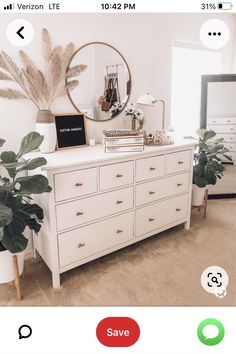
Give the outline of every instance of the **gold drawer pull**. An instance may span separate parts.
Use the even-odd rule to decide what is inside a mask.
[[[83,212],[78,212],[77,211],[76,216],[80,216],[84,214]]]
[[[116,233],[118,234],[123,233],[123,230],[118,229]]]
[[[124,202],[121,200],[117,200],[116,204],[122,204]]]
[[[231,131],[234,131],[234,128],[230,128]]]
[[[150,196],[151,195],[155,194],[155,191],[149,191]]]
[[[178,212],[181,211],[181,208],[176,208],[177,213]]]
[[[149,218],[149,222],[152,222],[156,219],[153,218]]]
[[[153,171],[157,169],[154,167],[150,167],[150,171]]]
[[[231,121],[232,120],[228,120],[226,121],[230,123]]]
[[[77,247],[80,248],[85,246],[85,243],[80,242]]]
[[[83,185],[83,183],[75,183],[75,187],[78,187]]]
[[[123,177],[123,175],[121,174],[117,174],[116,177],[119,178]]]
[[[177,183],[178,188],[180,186],[182,186],[182,183]]]
[[[183,164],[183,161],[178,161],[179,166],[180,165]]]

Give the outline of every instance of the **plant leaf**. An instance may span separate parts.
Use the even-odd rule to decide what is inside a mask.
[[[56,97],[61,97],[67,94],[68,91],[72,91],[74,88],[78,86],[79,82],[78,80],[73,80],[67,83],[67,84],[62,90]]]
[[[42,221],[44,217],[44,213],[42,208],[36,204],[22,204],[21,206],[21,210],[22,210],[31,216],[35,216],[41,221]]]
[[[47,29],[45,28],[43,28],[42,33],[42,46],[44,58],[46,62],[48,62],[51,55],[52,49],[51,38],[49,33]]]
[[[17,155],[18,158],[22,157],[24,155],[29,152],[36,150],[41,144],[43,140],[44,137],[39,134],[40,133],[34,132],[32,132],[30,133],[24,137],[21,143],[20,149]]]
[[[4,231],[4,235],[1,241],[1,242],[5,248],[9,250],[10,252],[14,254],[15,253],[21,252],[25,250],[27,246],[28,242],[28,241],[24,236],[22,233],[14,234],[11,229],[8,229],[8,227],[5,227]]]
[[[0,80],[13,81],[11,77],[5,73],[4,72],[0,72]]]
[[[12,220],[13,216],[13,212],[12,212],[11,208],[10,208],[5,205],[1,203],[0,204],[0,228],[4,227],[6,225],[10,224]]]
[[[5,140],[0,138],[0,147],[2,147],[5,142]]]
[[[204,136],[204,141],[206,141],[214,137],[215,135],[216,137],[216,133],[212,130],[207,130],[209,131],[205,131]]]
[[[4,89],[0,89],[0,96],[1,98],[12,99],[23,99],[21,98],[27,99],[28,97],[19,91],[14,89],[6,88],[2,88]]]
[[[34,176],[21,177],[16,179],[15,182],[19,183],[20,184],[20,188],[19,193],[24,194],[40,194],[45,192],[49,192],[51,190],[49,186],[48,185],[48,181],[46,177],[42,175],[32,175]]]
[[[41,157],[37,158],[35,158],[28,161],[21,166],[17,171],[17,173],[18,173],[25,170],[33,170],[37,168],[47,164],[47,162],[45,158]]]
[[[3,50],[1,53],[2,59],[3,59],[8,71],[16,82],[22,86],[23,85],[24,87],[24,82],[22,72],[18,67],[11,57],[6,53]]]
[[[86,65],[80,64],[82,65],[77,65],[70,68],[68,70],[66,74],[67,79],[68,78],[80,75],[83,72],[87,69],[87,65]]]
[[[31,67],[33,70],[37,71],[38,70],[37,68],[29,56],[22,50],[20,50],[19,53],[19,55],[23,64],[24,64],[26,68],[27,66]]]

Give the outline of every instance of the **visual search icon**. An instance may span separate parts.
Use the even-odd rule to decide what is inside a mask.
[[[216,266],[212,266],[207,268],[202,272],[201,279],[201,284],[204,290],[211,294],[213,294],[219,298],[224,298],[227,294],[227,287],[229,282],[229,278],[227,273],[222,267]]]
[[[230,33],[229,29],[227,25],[224,21],[217,19],[212,19],[207,21],[201,26],[200,31],[200,38],[203,45],[210,49],[219,49],[224,47],[228,42],[230,38]]]
[[[213,318],[209,318],[207,319],[206,319],[200,323],[197,329],[197,334],[199,339],[204,345],[213,346],[219,344],[223,339],[225,335],[225,330],[223,324],[218,320]]]
[[[20,339],[25,339],[29,338],[32,334],[32,329],[29,325],[25,325],[25,324],[21,326],[20,326],[18,330],[19,338]]]

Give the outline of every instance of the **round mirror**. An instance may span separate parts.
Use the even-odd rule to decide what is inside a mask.
[[[84,113],[87,118],[97,121],[105,121],[117,117],[125,107],[129,99],[131,88],[131,77],[129,68],[123,56],[114,48],[107,44],[99,42],[93,42],[85,45],[76,51],[73,55],[70,62],[68,70],[79,65],[87,65],[86,69],[80,73],[78,86],[68,93],[69,98],[75,109],[81,113]],[[71,81],[71,79],[67,77],[67,83]]]

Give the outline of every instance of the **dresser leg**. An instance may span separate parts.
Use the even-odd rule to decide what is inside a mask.
[[[60,273],[58,272],[52,272],[52,279],[53,287],[56,289],[60,288]]]
[[[190,228],[190,220],[189,220],[185,222],[184,225],[185,230],[189,230]]]

